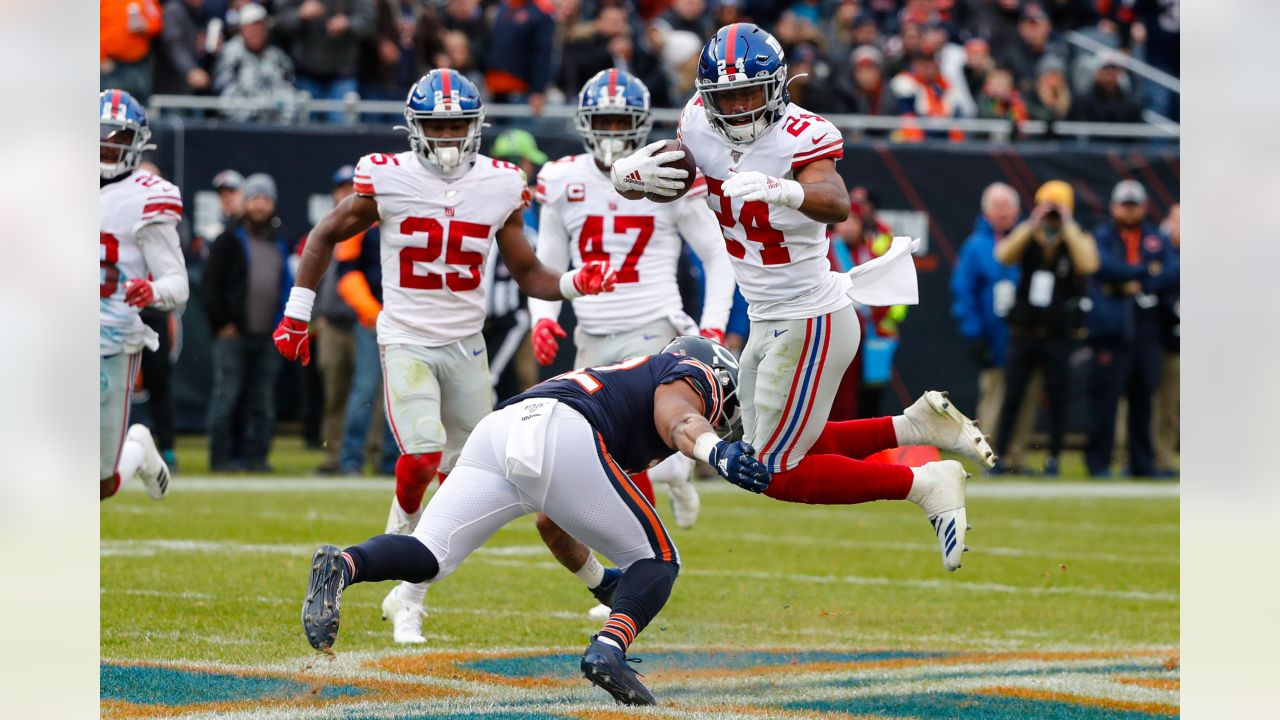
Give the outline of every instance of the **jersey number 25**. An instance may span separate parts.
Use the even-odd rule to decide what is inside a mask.
[[[407,289],[439,290],[446,286],[453,292],[469,291],[479,287],[482,279],[481,266],[484,262],[484,256],[479,252],[463,250],[462,243],[464,238],[487,238],[490,234],[490,226],[457,220],[449,221],[447,233],[444,226],[434,218],[409,217],[400,223],[400,233],[407,236],[422,232],[428,236],[426,247],[412,246],[404,247],[400,252],[400,287]],[[430,263],[440,258],[443,248],[444,262],[449,265],[465,268],[467,273],[453,272],[442,274],[432,273],[418,274],[414,263]]]

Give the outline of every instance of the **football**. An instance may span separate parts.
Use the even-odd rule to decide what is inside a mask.
[[[662,166],[687,170],[688,175],[683,181],[684,185],[675,196],[665,196],[647,193],[643,196],[654,202],[665,203],[674,201],[682,197],[688,192],[694,181],[697,172],[695,159],[691,151],[686,145],[675,139],[670,139],[655,154],[678,150],[682,150],[684,154],[683,158],[665,164]]]

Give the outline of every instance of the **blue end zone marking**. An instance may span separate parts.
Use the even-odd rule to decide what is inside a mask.
[[[342,720],[563,720],[574,716],[570,715],[561,715],[538,712],[524,712],[496,711],[494,712],[471,712],[445,713],[433,712],[429,714],[417,714],[386,716],[342,716]]]
[[[285,699],[303,696],[321,699],[364,695],[365,691],[355,686],[322,684],[316,695],[311,695],[312,685],[285,678],[203,672],[150,666],[122,666],[105,664],[100,667],[100,697],[104,700],[119,700],[140,704],[163,705],[189,705],[205,703],[269,699]]]
[[[783,706],[788,709],[880,716],[888,718],[914,718],[918,720],[1007,720],[1011,718],[1035,718],[1039,720],[1150,720],[1155,716],[1146,713],[1052,701],[958,693],[919,693],[905,696],[860,697],[847,699],[788,703]]]
[[[775,651],[759,652],[689,651],[638,653],[645,661],[646,666],[660,667],[664,671],[684,669],[722,669],[727,671],[763,666],[790,666],[794,661],[801,664],[831,662],[843,663],[862,662],[875,662],[900,659],[924,659],[952,657],[954,653],[898,651],[845,652]],[[480,659],[461,664],[466,669],[508,677],[553,677],[576,678],[580,676],[578,654]]]
[[[920,682],[959,679],[987,679],[998,680],[1006,678],[1033,677],[1045,677],[1063,675],[1103,675],[1127,673],[1145,673],[1158,672],[1166,675],[1170,674],[1159,664],[1122,663],[1103,666],[1086,667],[1064,666],[1055,666],[1013,670],[973,671],[952,671],[932,672],[915,676]],[[887,684],[897,684],[902,682],[901,677],[863,677],[827,680],[822,683],[823,687],[870,688]]]

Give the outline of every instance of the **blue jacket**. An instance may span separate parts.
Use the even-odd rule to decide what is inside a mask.
[[[1098,271],[1091,277],[1089,295],[1092,302],[1088,322],[1088,338],[1090,342],[1132,342],[1139,338],[1139,330],[1144,328],[1143,338],[1158,341],[1162,319],[1159,304],[1168,301],[1170,292],[1178,290],[1180,265],[1178,255],[1168,238],[1153,223],[1145,222],[1140,226],[1139,262],[1133,265],[1128,262],[1126,246],[1115,223],[1107,222],[1097,226],[1092,233],[1097,243],[1100,263]],[[1140,280],[1147,307],[1143,307],[1138,295],[1127,293],[1121,288],[1126,282]],[[1155,276],[1150,273],[1151,263],[1159,263],[1160,271]]]
[[[544,0],[528,0],[518,6],[511,2],[502,2],[494,18],[486,60],[487,69],[504,71],[520,78],[528,84],[530,93],[542,93],[551,77],[553,50],[556,22],[550,13],[553,6]]]
[[[951,286],[953,297],[952,312],[961,334],[968,340],[983,340],[990,348],[995,366],[1005,365],[1009,332],[1005,318],[997,315],[994,308],[994,288],[998,282],[1006,280],[1016,286],[1019,274],[1018,268],[1002,266],[994,257],[995,233],[989,222],[979,215],[973,232],[963,243],[958,260],[951,277]]]

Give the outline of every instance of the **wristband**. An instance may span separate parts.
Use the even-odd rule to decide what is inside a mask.
[[[779,179],[782,191],[781,205],[789,208],[798,210],[804,201],[805,195],[803,187],[799,182],[793,180],[783,179]]]
[[[295,285],[291,290],[284,312],[285,316],[307,323],[311,320],[313,306],[316,296],[316,291]]]
[[[565,300],[572,300],[582,296],[582,294],[574,284],[574,280],[579,270],[571,272],[566,272],[561,275],[559,281],[559,289],[562,295]]]
[[[720,442],[720,438],[714,432],[706,432],[697,438],[694,445],[693,452],[693,457],[710,465],[710,457],[712,452]]]

